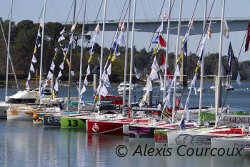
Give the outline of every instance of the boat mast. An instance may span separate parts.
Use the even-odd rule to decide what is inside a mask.
[[[205,50],[205,43],[204,45],[202,59],[201,66],[200,71],[201,69],[200,80],[200,95],[199,106],[198,121],[198,125],[200,125],[200,117],[202,106],[202,102],[203,88],[203,84],[204,70],[204,66]],[[204,14],[203,29],[203,39],[205,36],[205,29],[206,25],[207,13],[207,0],[205,0],[204,9]]]
[[[166,82],[167,74],[167,70],[168,66],[167,68],[168,60],[168,55],[169,51],[168,53],[169,45],[169,34],[170,24],[171,10],[172,10],[171,7],[172,2],[171,1],[173,0],[169,0],[169,7],[168,22],[167,29],[166,44],[167,44],[166,46],[166,50],[165,61],[166,59],[165,67],[164,82],[164,86],[163,97],[163,101],[166,95]]]
[[[80,67],[79,82],[78,97],[78,113],[80,112],[81,106],[80,102],[81,96],[82,80],[82,63],[83,57],[84,45],[83,47],[84,43],[84,39],[85,23],[86,7],[86,1],[88,0],[84,0],[83,15],[82,31],[81,38],[82,38],[81,45],[81,50],[80,63]]]
[[[44,34],[45,22],[46,6],[46,1],[48,0],[44,0],[43,12],[42,27],[42,35],[41,44],[41,48],[40,63],[40,68],[39,83],[39,97],[41,96],[41,92],[42,76],[42,71],[43,59],[43,55],[44,39]]]
[[[218,124],[218,120],[219,108],[221,104],[221,74],[222,68],[221,70],[222,48],[223,38],[224,22],[224,16],[225,10],[224,12],[225,6],[225,0],[222,1],[222,5],[221,22],[221,29],[220,36],[219,53],[219,57],[218,74],[217,90],[216,95],[217,93],[216,99],[217,97],[216,102],[217,100],[216,107],[216,117],[215,128],[217,128]]]
[[[127,72],[127,65],[128,49],[128,44],[129,32],[129,28],[130,12],[131,4],[131,0],[129,0],[127,18],[127,23],[126,38],[126,43],[125,58],[124,73],[124,83],[123,98],[123,116],[124,114],[124,108],[126,101],[126,88]]]
[[[11,30],[12,14],[13,4],[13,0],[11,0],[11,7],[10,12],[9,25],[8,40],[7,50],[7,54],[6,61],[7,59],[6,66],[6,81],[5,96],[5,101],[7,101],[8,91],[8,81],[9,65],[10,49],[10,42]],[[4,34],[3,35],[4,37]]]
[[[132,81],[132,77],[133,71],[132,73],[133,67],[133,58],[134,38],[135,21],[136,7],[136,0],[134,0],[133,13],[133,19],[132,28],[131,43],[131,51],[130,66],[130,73],[129,88],[129,100],[128,98],[129,111],[130,113],[131,103],[131,97]]]
[[[107,0],[104,0],[104,6],[103,21],[102,35],[101,44],[101,49],[100,64],[100,77],[99,81],[100,83],[98,84],[101,84],[101,80],[102,72],[103,68],[102,70],[103,59],[103,55],[104,41],[104,35],[105,27],[106,13],[107,4]],[[101,99],[101,95],[99,93],[99,100]],[[97,111],[100,112],[100,110]]]
[[[175,63],[175,71],[177,67],[177,62],[179,49],[179,45],[180,31],[181,22],[182,10],[183,0],[180,0],[180,10],[179,14],[178,29],[177,39],[176,48]],[[172,122],[174,122],[175,113],[176,101],[176,82],[177,78],[175,73],[174,76],[174,85],[173,100],[172,115]]]
[[[68,86],[68,101],[70,101],[70,98],[71,94],[70,96],[71,92],[71,76],[72,62],[72,55],[73,45],[73,41],[71,44],[70,54],[70,58],[69,71]],[[75,19],[76,5],[76,0],[74,0],[74,7],[73,18],[72,27],[75,23]]]

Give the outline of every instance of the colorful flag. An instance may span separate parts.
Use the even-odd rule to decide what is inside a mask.
[[[228,56],[226,68],[226,73],[228,76],[231,72],[231,66],[232,62],[231,64],[233,57],[234,59],[234,54],[231,43],[230,41],[228,52]]]
[[[157,28],[156,33],[161,33],[163,30],[163,21],[162,19],[161,25]]]
[[[153,39],[152,44],[158,44],[159,40],[159,35],[158,35]]]
[[[100,90],[99,89],[99,94],[104,97],[106,97],[108,95],[108,91],[106,87],[105,86],[104,84]]]
[[[154,59],[152,64],[151,69],[155,69],[156,71],[157,72],[158,72],[160,68],[159,67],[158,63],[157,62],[156,56],[154,56]]]
[[[241,80],[240,82],[241,79],[239,70],[238,72],[236,81],[238,85],[241,85]]]
[[[166,42],[162,36],[163,35],[159,35],[159,42],[161,46],[161,47],[166,48],[166,44],[167,46]]]
[[[161,68],[162,72],[164,72],[166,63],[164,53],[162,51],[161,61],[160,70]]]
[[[54,61],[52,61],[50,68],[51,71],[54,71],[55,65]]]
[[[112,63],[110,63],[109,67],[108,65],[107,73],[108,75],[112,75],[111,74]]]
[[[88,63],[87,72],[86,70],[86,75],[89,75],[90,73],[90,67]]]
[[[84,81],[84,85],[88,85],[87,75],[86,74]]]
[[[149,77],[151,81],[152,80],[153,80],[158,78],[158,74],[156,70],[153,68],[152,69]]]
[[[49,80],[52,79],[53,75],[50,71],[49,71],[47,75],[47,78],[45,79]]]
[[[99,34],[100,30],[99,27],[99,23],[98,23],[94,31],[96,34]]]
[[[119,31],[117,30],[115,34],[115,35],[112,45],[113,50],[115,50],[117,46],[117,41],[119,37]]]
[[[34,73],[35,71],[33,64],[31,62],[30,71]]]
[[[32,63],[36,63],[37,61],[36,57],[35,56],[34,54],[32,58]]]
[[[41,37],[40,28],[39,26],[37,36],[40,37]]]
[[[80,93],[82,95],[86,90],[86,88],[84,84],[83,86]]]
[[[228,40],[229,36],[229,30],[226,19],[224,21],[224,35]]]
[[[29,81],[31,77],[30,73],[29,71],[28,77],[28,81]]]
[[[212,24],[210,20],[209,26],[207,31],[208,39],[211,39],[212,31]]]
[[[250,23],[249,21],[247,34],[245,46],[245,52],[247,52],[249,48],[250,36]]]

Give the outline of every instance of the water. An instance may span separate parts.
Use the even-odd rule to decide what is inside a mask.
[[[232,167],[239,166],[246,167],[250,166],[250,154],[235,157],[219,156],[214,157],[209,155],[200,157],[192,156],[179,156],[173,148],[171,156],[141,156],[137,152],[133,157],[133,154],[138,147],[138,146],[142,146],[142,153],[147,143],[147,148],[156,148],[153,141],[149,141],[129,142],[127,137],[103,135],[89,135],[81,130],[72,130],[56,128],[45,128],[42,126],[33,125],[32,122],[22,122],[20,121],[12,122],[4,120],[0,120],[0,166],[54,166],[106,166],[110,167],[125,166],[167,166],[194,167],[207,166],[214,167],[219,166]],[[229,93],[226,103],[230,104],[231,108],[240,111],[250,111],[250,82],[243,82],[240,87],[235,84],[233,85],[236,90]],[[203,103],[203,104],[209,106],[214,104],[214,92],[207,89],[214,83],[206,82]],[[124,157],[117,156],[116,149],[120,145],[124,145],[128,150],[128,154]],[[193,91],[190,100],[191,106],[198,106],[199,95],[194,95]],[[85,96],[85,100],[92,100],[92,88],[88,87]],[[134,93],[137,99],[142,95],[141,87],[138,87]],[[67,87],[62,87],[59,96],[66,96],[67,91]],[[155,87],[153,95],[154,96],[153,100],[158,98],[154,97],[162,94]],[[4,100],[4,90],[0,88],[0,99]],[[116,87],[118,85],[114,85],[111,91],[115,94],[118,94]],[[76,88],[72,88],[72,95],[76,97],[77,93]],[[187,94],[187,90],[184,93],[184,105]],[[9,94],[13,94],[14,90],[9,90]],[[160,148],[166,148],[166,146],[160,146]],[[124,149],[122,149],[120,153],[124,153]],[[225,93],[223,93],[223,98],[225,98]],[[159,97],[160,101],[163,98]]]
[[[41,126],[36,126],[31,123],[33,122],[11,122],[3,120],[0,120],[0,166],[4,167],[11,166],[66,166],[70,167],[75,166],[105,166],[109,167],[126,166],[176,166],[185,167],[194,166],[192,167],[209,166],[213,167],[220,166],[234,167],[237,166],[249,166],[250,162],[250,154],[235,157],[205,156],[200,157],[192,156],[180,156],[176,154],[176,150],[173,149],[171,156],[163,156],[163,154],[155,156],[144,156],[144,150],[146,143],[148,148],[155,148],[153,141],[128,142],[128,137],[103,135],[89,135],[81,130],[72,130],[56,128],[45,128]],[[116,154],[116,147],[122,144],[128,148],[128,154],[124,157],[118,157]],[[134,153],[140,144],[142,147],[142,156],[137,153],[133,156]],[[158,148],[166,148],[165,146],[161,146]],[[123,153],[123,149],[119,152]]]

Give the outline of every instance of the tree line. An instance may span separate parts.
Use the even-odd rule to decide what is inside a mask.
[[[18,79],[27,79],[31,61],[39,24],[29,20],[24,20],[17,23],[12,22],[12,26],[10,46],[10,52]],[[66,25],[56,22],[47,22],[45,25],[44,52],[43,65],[44,78],[48,71],[55,52],[55,47],[60,47],[57,41],[60,36],[60,32],[65,25],[67,31],[70,32],[71,25]],[[134,66],[141,71],[143,80],[150,72],[153,59],[153,50],[148,51],[144,48],[140,50],[134,47]],[[72,69],[75,73],[76,79],[79,73],[80,59],[80,53],[81,49],[80,44],[82,24],[78,24],[74,33],[74,42],[72,61]],[[120,51],[121,55],[116,59],[112,66],[112,74],[110,77],[110,82],[119,82],[123,81],[124,67],[125,48],[121,46]],[[236,58],[232,58],[232,78],[235,80],[239,69],[242,80],[246,80],[250,79],[250,61],[239,62]],[[204,67],[205,75],[217,75],[218,61],[218,53],[206,53],[204,60],[205,63]],[[7,53],[2,32],[0,35],[0,79],[4,81],[6,69],[6,57]],[[187,74],[189,79],[192,79],[197,62],[199,58],[193,53],[189,53],[187,57]],[[86,73],[88,63],[90,46],[89,46],[91,35],[85,35],[84,41],[85,45],[83,63],[83,73]],[[100,45],[96,44],[94,46],[94,52],[93,59],[90,64],[92,69],[97,66],[98,66],[101,49]],[[63,60],[63,55],[62,51],[59,51],[55,61],[56,68],[55,69],[55,76],[59,71],[59,66]],[[171,72],[174,73],[174,63],[175,57],[174,53],[169,53],[168,58],[168,64]],[[8,32],[8,20],[3,20],[0,18],[3,26],[4,34],[7,40]],[[104,48],[104,57],[103,65],[104,65],[109,55],[112,54],[112,49],[108,48]],[[66,65],[63,74],[63,80],[67,80],[68,76],[68,68]],[[158,62],[160,65],[161,58],[161,54],[165,50],[159,49],[157,56]],[[225,70],[227,62],[227,56],[223,56],[223,66]],[[69,39],[70,35],[69,33],[65,35],[66,39],[63,44],[64,46]],[[129,47],[128,58],[128,68],[130,61],[130,49]],[[39,49],[37,59],[40,63],[40,51]],[[39,72],[39,63],[37,63],[35,67]],[[89,30],[86,25],[85,30],[86,34]],[[129,75],[129,67],[127,72]]]

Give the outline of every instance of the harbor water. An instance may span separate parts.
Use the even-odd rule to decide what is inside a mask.
[[[171,155],[164,154],[164,149],[167,150],[166,146],[160,146],[162,152],[159,155],[153,140],[129,141],[128,137],[105,135],[89,135],[82,130],[78,130],[54,128],[47,128],[40,125],[35,125],[31,122],[19,121],[12,121],[0,120],[0,167],[17,166],[69,166],[105,166],[110,167],[125,166],[146,166],[191,167],[209,166],[212,167],[222,166],[229,167],[246,167],[250,166],[250,154],[244,154],[236,156],[213,156],[209,155],[198,156],[194,155],[188,156],[182,156],[176,152],[174,148],[170,151]],[[250,82],[242,82],[241,87],[233,83],[235,90],[228,93],[223,93],[222,103],[229,104],[232,110],[239,111],[250,111]],[[207,106],[214,105],[214,92],[208,88],[214,83],[207,82],[205,85],[203,104]],[[199,95],[192,92],[190,100],[192,107],[198,106]],[[153,95],[153,102],[163,98],[156,96],[161,95],[159,88],[155,87]],[[85,96],[85,100],[92,100],[93,96],[92,88],[88,87]],[[138,87],[134,93],[133,97],[136,96],[137,102],[142,94],[142,87]],[[67,90],[67,86],[61,89],[59,96],[66,96]],[[111,92],[118,95],[116,87],[118,86],[113,84]],[[1,101],[4,99],[4,89],[1,87],[0,94]],[[148,154],[150,148],[155,149],[154,155]],[[75,87],[72,91],[72,96],[78,95]],[[187,91],[185,91],[183,101],[184,105],[187,95]],[[9,90],[10,95],[14,90]],[[181,154],[185,154],[184,149]],[[119,151],[116,149],[122,147]]]

